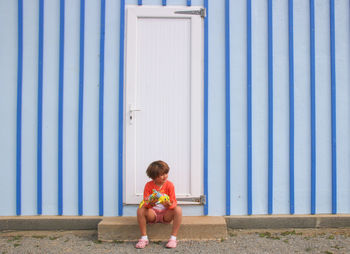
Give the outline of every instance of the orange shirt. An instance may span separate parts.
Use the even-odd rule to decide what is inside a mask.
[[[156,185],[153,180],[148,182],[147,182],[144,189],[144,200],[147,200],[149,196],[153,193],[153,189],[161,193],[166,194],[168,195],[172,204],[168,209],[173,209],[177,206],[177,202],[175,194],[175,189],[173,183],[167,180],[161,187]]]

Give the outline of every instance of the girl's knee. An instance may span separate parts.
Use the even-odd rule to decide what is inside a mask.
[[[177,208],[176,206],[174,210],[175,214],[180,215],[182,215],[182,208],[179,206],[177,206]]]
[[[142,208],[138,208],[137,211],[137,216],[144,216],[145,214],[145,208],[141,207]]]

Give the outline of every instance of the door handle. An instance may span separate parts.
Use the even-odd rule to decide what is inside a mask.
[[[131,112],[131,113],[135,111],[141,111],[141,109],[132,109],[131,107],[129,111]]]
[[[129,124],[132,125],[133,123],[133,117],[134,119],[133,115],[133,112],[137,112],[142,110],[141,109],[135,108],[133,108],[130,104],[129,109]]]

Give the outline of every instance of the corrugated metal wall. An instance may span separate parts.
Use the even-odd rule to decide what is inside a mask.
[[[185,214],[207,214],[211,215],[344,213],[350,213],[350,110],[350,8],[348,0],[291,0],[271,1],[250,0],[228,1],[209,1],[207,18],[209,23],[208,88],[208,208],[207,212],[195,207],[186,207]],[[119,215],[134,215],[135,207],[121,207],[118,173],[119,89],[120,1],[104,0],[68,1],[20,0],[16,1],[2,0],[0,4],[0,120],[0,215]],[[167,0],[168,5],[204,5],[205,1]],[[163,5],[163,1],[147,0],[143,4]],[[138,4],[139,1],[127,1],[126,4]]]

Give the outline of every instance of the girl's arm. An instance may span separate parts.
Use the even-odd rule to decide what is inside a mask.
[[[168,209],[173,209],[177,206],[177,202],[175,192],[175,188],[173,184],[171,183],[169,186],[168,193],[168,197],[169,195],[170,200],[169,204]]]
[[[146,208],[150,208],[154,206],[156,204],[148,202],[147,202],[149,197],[152,193],[153,192],[148,183],[147,182],[144,188],[143,200],[145,201],[144,206]]]

